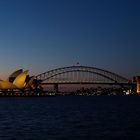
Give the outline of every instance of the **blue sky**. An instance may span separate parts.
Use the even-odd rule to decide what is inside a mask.
[[[129,78],[135,75],[140,75],[140,62],[139,58],[140,50],[140,7],[139,9],[140,1],[138,0],[1,0],[0,3],[0,78],[6,77],[15,70],[20,68],[29,69],[31,74],[38,74],[54,68],[66,66],[74,65],[78,62],[82,65],[92,66],[112,71]]]

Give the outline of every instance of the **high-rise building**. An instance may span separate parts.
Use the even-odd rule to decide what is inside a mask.
[[[133,78],[133,82],[136,83],[136,91],[139,95],[140,93],[140,76],[136,76]]]

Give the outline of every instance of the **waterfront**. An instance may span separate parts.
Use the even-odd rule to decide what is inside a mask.
[[[0,98],[0,139],[2,140],[21,139],[19,140],[26,139],[24,140],[32,139],[41,140],[39,139],[52,140],[60,140],[64,139],[68,140],[75,139],[85,140],[90,139],[106,140],[111,139],[140,139],[140,107],[140,96],[56,96],[54,97],[40,97],[36,98],[30,97],[31,98],[19,97],[6,97]]]

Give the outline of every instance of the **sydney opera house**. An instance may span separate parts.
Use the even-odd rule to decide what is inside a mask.
[[[22,90],[26,89],[27,90],[31,90],[36,89],[38,85],[37,86],[37,81],[34,76],[31,76],[31,78],[28,74],[28,70],[24,71],[21,69],[19,70],[18,70],[11,74],[7,80],[8,81],[0,80],[0,89],[1,91],[10,90]]]

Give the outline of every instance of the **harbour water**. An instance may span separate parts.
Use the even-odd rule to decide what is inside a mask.
[[[133,139],[140,140],[140,96],[56,96],[54,97],[0,97],[0,140],[62,140],[107,140],[111,139],[118,140],[122,139],[123,140],[135,140]]]

